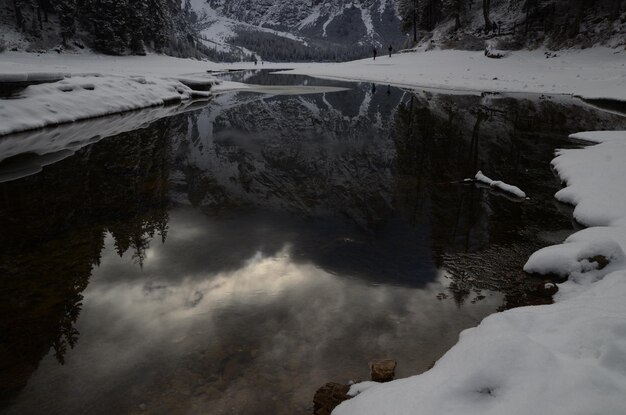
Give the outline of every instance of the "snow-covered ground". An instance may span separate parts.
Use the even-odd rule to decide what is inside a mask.
[[[571,94],[587,98],[606,98],[626,101],[626,51],[601,47],[581,50],[567,50],[554,53],[548,59],[544,50],[513,52],[501,59],[488,58],[481,52],[450,50],[435,50],[427,52],[412,52],[393,55],[390,59],[385,55],[376,58],[336,64],[308,64],[300,65],[290,73],[337,79],[357,80],[411,87],[437,88],[450,90],[560,94]]]
[[[560,286],[554,304],[514,309],[488,317],[477,327],[463,332],[458,343],[427,372],[421,375],[384,384],[366,382],[352,387],[352,394],[357,396],[336,408],[333,415],[438,414],[480,414],[623,415],[626,411],[626,228],[626,131],[618,132],[592,132],[577,134],[572,137],[600,143],[583,149],[561,150],[552,165],[568,186],[557,194],[557,199],[576,205],[574,216],[585,225],[592,226],[569,237],[563,244],[543,249],[532,255],[525,267],[528,272],[559,274],[570,278]]]

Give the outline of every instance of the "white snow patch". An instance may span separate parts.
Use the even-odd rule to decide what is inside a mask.
[[[321,16],[321,5],[317,5],[312,11],[309,15],[298,24],[298,28],[301,30],[305,28],[315,24]]]
[[[339,15],[339,13],[333,12],[327,18],[327,19],[323,25],[322,30],[323,28],[322,36],[325,37],[327,36],[327,28],[330,23]]]
[[[380,0],[379,5],[379,10],[378,10],[380,15],[382,15],[385,11],[387,8],[387,0]]]
[[[378,385],[380,384],[376,382],[367,381],[363,382],[357,383],[351,386],[347,394],[349,396],[353,397],[360,394],[370,388]]]
[[[567,277],[573,274],[580,275],[592,272],[600,271],[600,264],[591,260],[593,258],[597,256],[604,256],[613,265],[622,263],[626,258],[619,244],[612,240],[606,240],[603,238],[595,240],[577,241],[568,238],[563,244],[544,248],[534,253],[529,259],[523,270],[530,273],[535,273],[544,275],[551,274]]]
[[[373,23],[370,9],[361,6],[360,9],[361,13],[361,17],[364,24],[365,25],[368,37],[373,38],[375,34],[374,26]]]
[[[626,176],[626,132],[588,132],[573,135],[572,138],[580,139],[595,142],[599,144],[581,149],[558,150],[557,158],[552,161],[553,167],[567,186],[556,194],[556,198],[562,202],[575,205],[574,218],[585,226],[617,225],[626,226],[626,188],[624,180]]]
[[[359,111],[359,117],[363,117],[366,116],[370,108],[373,96],[372,92],[368,90],[360,106]]]

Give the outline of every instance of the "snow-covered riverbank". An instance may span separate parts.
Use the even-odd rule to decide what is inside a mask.
[[[66,78],[60,81],[29,86],[22,90],[18,89],[7,98],[0,98],[0,135],[71,122],[202,97],[210,95],[206,90],[218,91],[246,88],[243,84],[219,81],[207,73],[216,64],[187,59],[179,59],[158,55],[139,57],[114,57],[90,54],[76,55],[17,53],[5,53],[0,55],[0,82],[6,83],[25,81],[29,78]]]
[[[558,199],[575,205],[574,218],[590,227],[571,236],[562,244],[540,250],[529,259],[525,269],[530,272],[559,274],[570,278],[560,286],[553,305],[518,308],[490,316],[477,327],[463,332],[458,343],[429,371],[421,375],[385,384],[356,384],[351,391],[359,396],[340,405],[333,415],[470,414],[581,414],[620,415],[626,413],[626,226],[626,131],[620,132],[593,132],[577,134],[573,138],[600,143],[583,149],[561,150],[552,165],[567,186],[556,195]]]
[[[375,60],[369,59],[337,64],[302,64],[289,73],[340,79],[365,81],[411,87],[430,88],[460,91],[514,92],[552,94],[571,94],[591,99],[602,98],[626,101],[626,51],[607,48],[598,47],[592,49],[549,52],[542,50],[513,52],[501,59],[488,58],[481,52],[442,50],[396,54],[391,57],[381,55]]]

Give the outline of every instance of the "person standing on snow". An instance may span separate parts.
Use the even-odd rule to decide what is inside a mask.
[[[388,49],[389,53],[389,57],[391,58],[393,49],[392,45],[389,45]]]
[[[373,50],[373,60],[375,60],[377,55],[377,50],[375,47]]]

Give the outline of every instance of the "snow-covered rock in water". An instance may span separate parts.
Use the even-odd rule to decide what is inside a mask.
[[[519,198],[527,198],[526,193],[517,187],[500,181],[496,181],[491,179],[483,174],[481,170],[475,175],[475,180],[481,183],[485,184],[495,190],[499,190],[504,192],[509,193]]]
[[[559,174],[569,185],[566,189],[570,201],[579,207],[584,204],[584,220],[597,226],[578,232],[567,239],[564,244],[540,250],[529,259],[524,269],[532,272],[553,273],[569,276],[569,280],[559,285],[554,304],[513,309],[489,316],[477,327],[463,332],[458,343],[428,371],[421,375],[380,385],[369,383],[353,385],[349,394],[355,397],[336,408],[333,415],[418,415],[422,414],[471,415],[525,415],[536,414],[567,415],[621,415],[626,413],[626,263],[624,256],[626,249],[626,209],[612,209],[613,204],[621,206],[626,198],[626,174],[619,174],[626,159],[626,132],[605,133],[582,133],[572,137],[602,143],[585,149],[561,151],[553,164]]]

